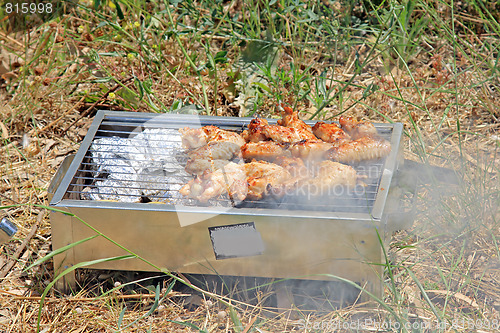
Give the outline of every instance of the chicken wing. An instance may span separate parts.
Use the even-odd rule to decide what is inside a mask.
[[[320,163],[316,176],[299,182],[298,190],[300,195],[318,196],[332,195],[332,191],[337,194],[342,193],[337,191],[336,187],[348,187],[352,188],[356,185],[357,179],[357,173],[353,167],[343,164],[331,161],[324,161]]]
[[[339,118],[339,122],[343,129],[350,134],[351,138],[354,140],[364,137],[369,136],[373,137],[377,137],[378,135],[377,131],[375,127],[371,122],[365,121],[360,121],[350,116],[342,116]]]
[[[188,153],[188,157],[192,160],[198,160],[196,159],[205,160],[215,160],[219,159],[226,160],[231,160],[232,158],[240,153],[240,148],[239,144],[232,142],[219,142],[211,142],[206,145],[193,150]]]
[[[280,143],[290,143],[297,142],[302,140],[299,131],[294,128],[285,127],[278,125],[267,125],[262,128],[261,133],[266,139],[270,139],[275,142]]]
[[[278,106],[281,110],[282,119],[277,121],[278,125],[284,126],[290,128],[295,128],[299,135],[301,140],[312,140],[316,139],[316,138],[312,131],[311,126],[308,125],[303,121],[298,118],[298,112],[294,111],[290,107],[282,106]]]
[[[262,141],[258,142],[249,142],[241,147],[241,151],[243,159],[248,160],[256,159],[257,160],[262,160],[271,161],[280,156],[288,155],[289,157],[290,153],[280,145],[272,141]]]
[[[213,172],[206,171],[201,175],[190,181],[180,189],[181,194],[190,198],[198,200],[203,203],[207,202],[209,199],[218,197],[227,193],[232,202],[238,202],[243,200],[247,197],[248,188],[245,170],[243,164],[238,164],[230,162],[222,168]]]
[[[277,125],[270,125],[265,119],[259,118],[254,118],[248,126],[248,129],[243,132],[242,137],[248,142],[258,142],[267,140],[271,140],[280,143],[291,143],[299,141],[309,137],[316,138],[312,132],[307,132],[307,135],[303,134],[300,129],[289,126],[289,127]],[[298,123],[302,121],[297,118]],[[307,126],[305,123],[303,125]]]
[[[327,159],[343,163],[354,163],[367,160],[382,158],[388,155],[391,150],[391,144],[386,140],[365,136],[353,141],[349,141],[333,148],[326,152],[325,156]]]
[[[333,147],[333,144],[321,141],[317,140],[304,140],[293,144],[289,147],[290,153],[291,151],[292,156],[301,158],[307,160],[320,160],[324,159],[324,153]]]
[[[191,159],[187,161],[185,168],[186,172],[195,175],[199,175],[203,173],[207,170],[210,172],[212,172],[222,168],[230,162],[227,160],[217,159],[213,160],[205,159]]]
[[[262,118],[254,118],[249,124],[247,130],[243,131],[242,136],[246,142],[256,142],[263,141],[267,139],[268,138],[261,133],[261,132],[264,127],[268,125],[268,121]]]
[[[287,181],[269,188],[268,191],[270,195],[276,198],[280,198],[286,195],[305,195],[314,197],[317,196],[331,195],[336,186],[349,187],[355,187],[358,178],[355,169],[347,165],[331,161],[324,161],[319,163],[315,177],[298,177],[290,179]]]
[[[181,134],[182,144],[184,148],[191,149],[198,148],[206,145],[208,141],[208,137],[203,128],[193,128],[185,127],[178,130]]]
[[[323,187],[331,188],[332,186],[341,185],[349,187],[353,187],[356,186],[357,180],[357,174],[355,169],[351,166],[331,161],[324,161],[319,164],[318,171],[315,178],[317,182],[321,183]]]
[[[326,142],[333,143],[337,144],[343,141],[351,139],[350,136],[335,123],[328,124],[324,122],[317,122],[312,128],[314,135],[320,139]]]
[[[277,164],[261,161],[253,161],[253,162],[244,164],[247,177],[248,191],[247,198],[254,200],[259,200],[268,195],[269,188],[275,187],[289,179],[291,176],[287,170]]]
[[[198,148],[203,146],[211,142],[231,142],[238,145],[238,146],[242,146],[245,142],[245,141],[240,134],[234,132],[223,130],[215,126],[206,126],[199,128],[192,128],[186,127],[178,130],[181,134],[182,138],[182,143],[185,148],[190,149]]]
[[[301,158],[295,157],[280,156],[275,159],[274,163],[275,163],[284,168],[290,173],[292,177],[297,177],[306,178],[310,176],[310,171],[304,162]]]

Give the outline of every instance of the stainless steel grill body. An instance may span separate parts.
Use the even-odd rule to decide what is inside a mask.
[[[49,190],[52,194],[51,206],[71,213],[131,251],[159,267],[175,272],[190,273],[323,280],[330,279],[325,274],[340,276],[368,286],[375,293],[381,294],[382,253],[378,235],[385,241],[392,230],[390,215],[399,209],[399,194],[391,189],[395,174],[402,160],[401,147],[402,124],[376,124],[379,133],[391,142],[392,150],[389,156],[382,161],[354,166],[360,174],[365,173],[367,186],[359,193],[312,198],[288,198],[279,202],[263,201],[257,202],[245,201],[233,207],[229,201],[217,199],[204,206],[193,200],[183,198],[178,192],[179,188],[191,178],[183,169],[185,159],[178,132],[178,128],[215,125],[225,129],[242,130],[250,122],[251,118],[233,118],[181,115],[164,115],[101,111],[96,116],[77,154],[58,171]],[[123,250],[102,237],[98,237],[71,248],[54,259],[56,271],[60,272],[76,263],[126,254]],[[73,216],[54,211],[51,215],[53,248],[59,248],[94,235],[94,231]],[[156,269],[138,259],[100,263],[92,268],[146,271]],[[220,250],[233,236],[248,243],[242,254],[233,247]],[[68,275],[61,282],[60,286],[74,283],[74,275]]]

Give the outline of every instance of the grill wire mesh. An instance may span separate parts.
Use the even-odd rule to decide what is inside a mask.
[[[180,134],[177,127],[169,125],[161,126],[142,125],[135,123],[111,121],[105,119],[101,124],[65,195],[67,199],[112,201],[125,202],[162,203],[186,206],[203,206],[198,201],[184,197],[179,192],[180,188],[194,177],[183,170],[187,160],[186,151],[182,147]],[[369,213],[373,207],[383,170],[383,160],[352,165],[363,178],[364,185],[350,191],[335,191],[326,196],[288,195],[279,200],[267,199],[257,201],[245,200],[236,206],[250,208],[271,208],[293,210],[314,210],[334,212],[352,212]],[[228,207],[232,205],[231,201],[223,197],[209,200],[205,205]],[[378,127],[379,134],[386,139],[390,139],[393,127]],[[241,131],[244,125],[223,128]]]

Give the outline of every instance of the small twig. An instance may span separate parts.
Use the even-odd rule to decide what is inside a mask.
[[[65,129],[63,130],[62,134],[64,134],[73,126],[79,121],[90,113],[95,107],[97,105],[102,101],[107,98],[108,95],[123,86],[126,82],[130,81],[134,77],[130,77],[122,81],[109,90],[100,98],[95,102],[88,108],[72,123]]]
[[[0,197],[2,197],[16,204],[21,204],[21,203],[11,198],[4,195],[5,194],[0,193]]]
[[[1,37],[9,41],[10,42],[12,42],[16,44],[22,48],[24,48],[24,45],[18,41],[14,39],[6,34],[0,31],[0,37]]]
[[[0,279],[3,279],[9,272],[15,264],[18,258],[19,258],[26,247],[35,234],[38,228],[39,223],[43,220],[43,218],[45,215],[45,210],[43,210],[38,216],[36,224],[34,225],[29,233],[14,254],[11,259],[0,272]]]

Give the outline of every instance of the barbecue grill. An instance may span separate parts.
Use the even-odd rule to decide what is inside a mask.
[[[403,211],[401,190],[397,185],[395,176],[402,163],[402,124],[375,124],[379,134],[392,144],[391,153],[385,159],[353,165],[366,185],[349,193],[334,193],[322,197],[296,196],[291,195],[279,200],[242,201],[238,204],[222,198],[213,199],[205,204],[184,197],[178,192],[181,186],[193,178],[184,171],[186,157],[178,128],[216,125],[223,129],[241,131],[249,124],[251,118],[215,117],[178,114],[157,114],[99,111],[89,129],[77,153],[66,160],[56,174],[49,189],[52,207],[72,213],[116,242],[159,267],[178,273],[315,280],[328,281],[333,275],[354,281],[377,295],[382,295],[383,256],[379,237],[387,243],[392,232],[401,227],[399,220],[393,219]],[[77,263],[128,254],[123,250],[100,236],[72,247],[54,258],[54,267],[57,274]],[[51,214],[52,240],[54,250],[95,235],[94,231],[73,216],[54,210]],[[144,271],[157,270],[141,260],[135,259],[103,262],[89,267],[97,269]],[[73,271],[60,280],[58,287],[62,289],[75,284],[75,276]],[[276,123],[276,119],[268,119],[270,124]]]

